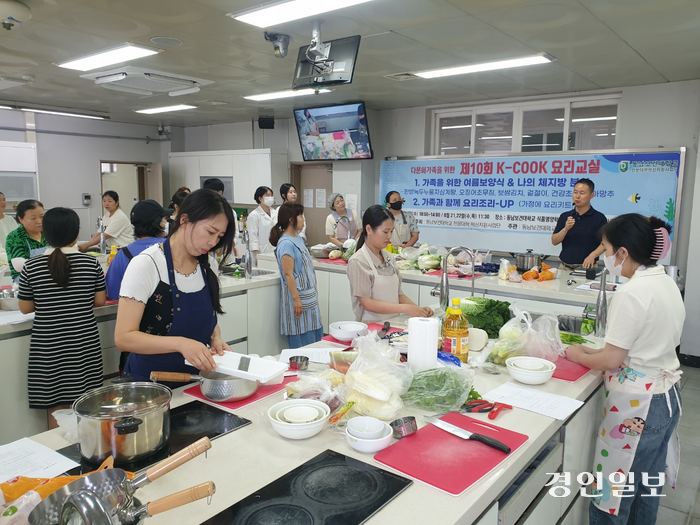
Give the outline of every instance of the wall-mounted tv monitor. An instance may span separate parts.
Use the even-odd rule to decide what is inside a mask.
[[[372,159],[373,156],[364,102],[357,102],[340,105],[313,108],[295,109],[294,113],[304,161],[327,160],[347,160]]]
[[[303,46],[299,50],[293,81],[292,89],[317,88],[352,83],[361,37],[358,35],[330,41],[324,43],[329,47],[326,59],[317,58],[317,62],[313,62],[308,55],[309,46]]]

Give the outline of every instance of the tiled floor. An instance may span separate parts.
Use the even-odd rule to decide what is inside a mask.
[[[675,490],[665,486],[664,492],[666,496],[661,499],[661,506],[657,519],[657,524],[670,525],[700,525],[700,468],[700,368],[683,367],[683,375],[681,381],[681,390],[683,405],[683,414],[679,426],[679,434],[681,442],[681,463],[678,482]]]

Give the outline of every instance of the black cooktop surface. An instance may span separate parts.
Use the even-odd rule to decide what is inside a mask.
[[[395,497],[412,484],[410,480],[331,450],[327,450],[208,520],[202,525],[264,525],[273,524],[296,525],[351,525],[363,523]]]
[[[194,401],[170,410],[170,436],[167,445],[152,455],[130,463],[119,463],[115,462],[115,466],[133,472],[144,469],[164,459],[204,437],[214,439],[242,427],[249,425],[251,421],[221,410],[199,401]],[[66,473],[69,475],[78,475],[93,471],[99,466],[89,462],[81,456],[78,443],[58,450],[57,452],[79,463],[80,466]]]

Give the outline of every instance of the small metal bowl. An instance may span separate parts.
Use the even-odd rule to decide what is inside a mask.
[[[393,431],[393,434],[396,439],[400,439],[403,437],[409,436],[417,431],[417,426],[416,421],[414,416],[408,416],[392,421],[390,425]]]
[[[308,369],[309,359],[307,356],[293,356],[289,358],[289,370],[295,370],[302,371]]]

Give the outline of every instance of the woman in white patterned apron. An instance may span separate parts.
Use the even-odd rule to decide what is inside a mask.
[[[350,258],[347,270],[352,296],[352,305],[357,321],[370,322],[381,322],[401,314],[411,317],[429,317],[434,314],[431,308],[418,306],[401,291],[401,277],[391,255],[384,250],[391,238],[394,227],[394,217],[388,209],[379,205],[371,205],[363,215],[363,228],[359,238],[356,253]]]
[[[298,348],[320,341],[323,336],[323,328],[316,285],[316,278],[311,255],[299,233],[304,228],[303,206],[292,202],[285,202],[278,210],[277,223],[270,233],[269,243],[276,247],[275,254],[282,279],[280,309],[281,334],[287,336],[289,348]]]
[[[630,279],[615,293],[610,306],[604,349],[593,349],[580,345],[569,346],[566,353],[570,360],[603,372],[606,395],[603,421],[598,434],[593,468],[596,475],[589,512],[590,524],[624,524],[651,525],[655,523],[660,499],[649,486],[661,484],[659,477],[675,488],[680,454],[677,427],[682,412],[679,383],[680,367],[675,350],[679,343],[685,317],[685,308],[678,287],[657,262],[665,257],[670,247],[670,227],[658,218],[627,214],[615,218],[600,230],[605,251],[605,267],[613,274]]]

